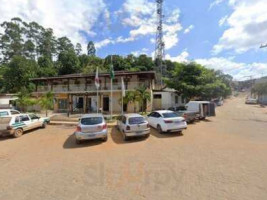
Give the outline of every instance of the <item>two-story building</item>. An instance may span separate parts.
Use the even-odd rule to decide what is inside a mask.
[[[51,90],[54,94],[54,111],[59,113],[68,112],[72,113],[79,112],[88,113],[97,111],[97,102],[99,103],[99,107],[103,113],[110,113],[112,103],[112,109],[114,113],[120,113],[122,110],[121,98],[122,100],[121,77],[123,77],[126,92],[135,90],[135,89],[144,85],[151,94],[151,100],[145,102],[146,110],[151,112],[153,103],[153,94],[152,92],[154,87],[155,73],[154,71],[139,72],[115,71],[115,78],[112,85],[113,91],[111,100],[111,82],[109,73],[100,73],[99,76],[100,83],[98,99],[97,98],[97,91],[94,80],[95,78],[95,74],[75,74],[52,77],[45,77],[30,79],[35,85],[35,92],[32,92],[34,96],[38,97]],[[134,108],[135,106],[139,112],[140,106],[136,102],[136,106],[132,103],[124,105],[124,111],[129,112],[134,112]]]

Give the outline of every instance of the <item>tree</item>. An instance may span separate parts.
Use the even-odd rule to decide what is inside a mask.
[[[35,99],[30,97],[30,93],[26,88],[22,88],[20,92],[19,91],[17,95],[18,99],[17,98],[16,103],[20,108],[23,112],[27,112],[27,107],[30,106],[35,105],[37,103]]]
[[[125,104],[132,103],[134,104],[134,112],[136,112],[136,104],[139,100],[140,99],[137,94],[137,91],[127,91],[125,97],[124,96],[123,101]]]
[[[23,37],[24,29],[25,31],[24,25],[21,19],[19,18],[12,18],[10,22],[6,22],[6,21],[1,24],[1,26],[4,30],[4,34],[1,35],[0,40],[0,48],[2,52],[3,56],[3,61],[6,62],[10,61],[10,59],[14,56],[19,56],[23,55],[23,48],[24,42]]]
[[[80,55],[82,51],[82,47],[80,43],[77,43],[75,49],[76,55],[79,56]]]
[[[38,62],[39,68],[37,73],[39,77],[49,77],[57,75],[57,71],[55,67],[54,66],[53,62],[47,57],[46,57],[43,56],[38,58]]]
[[[58,38],[57,43],[57,50],[58,54],[59,54],[64,51],[71,51],[75,52],[74,46],[71,42],[70,39],[69,39],[66,37],[60,37],[62,38]]]
[[[147,91],[147,87],[143,85],[143,86],[140,87],[136,89],[136,92],[140,106],[141,106],[141,110],[142,112],[146,112],[146,102],[151,100],[151,94]]]
[[[48,110],[53,108],[54,102],[53,103],[54,99],[54,96],[52,92],[50,91],[48,92],[41,97],[38,101],[38,102],[42,109],[44,109],[46,112],[46,118],[48,115]]]
[[[25,88],[30,89],[30,83],[29,79],[32,78],[36,77],[36,72],[38,68],[38,66],[35,60],[29,60],[24,57],[20,56],[14,56],[11,61],[11,62],[6,65],[6,68],[3,75],[5,91],[14,93],[18,92],[23,88]]]
[[[58,57],[58,71],[59,75],[71,74],[80,72],[80,64],[79,60],[74,51],[64,51],[60,53]]]
[[[39,55],[42,56],[49,58],[51,61],[54,54],[55,55],[57,51],[57,42],[52,29],[49,28],[44,30],[40,33],[40,43],[38,47]]]
[[[175,66],[170,78],[166,80],[167,86],[176,90],[179,95],[182,95],[189,99],[193,98],[198,99],[209,100],[213,98],[226,97],[230,90],[231,92],[231,88],[224,83],[221,78],[218,77],[214,71],[206,68],[196,63],[192,63],[185,64],[187,63],[175,63]]]
[[[95,56],[96,55],[96,51],[93,41],[89,41],[89,42],[87,46],[87,55],[91,56]]]

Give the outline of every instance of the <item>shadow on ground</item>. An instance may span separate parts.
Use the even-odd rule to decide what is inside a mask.
[[[115,125],[111,130],[110,135],[113,141],[117,144],[126,144],[138,142],[142,142],[142,141],[146,140],[147,137],[143,136],[137,137],[132,137],[130,138],[126,141],[123,140],[123,138],[122,134]]]
[[[178,137],[183,136],[183,133],[181,132],[165,133],[160,134],[156,129],[152,128],[151,129],[151,135],[156,137],[159,138],[163,138]]]
[[[92,140],[86,140],[81,142],[83,143],[79,144],[76,144],[75,134],[71,134],[67,139],[63,145],[63,148],[66,149],[81,148],[94,146],[102,144],[104,142],[100,139]]]

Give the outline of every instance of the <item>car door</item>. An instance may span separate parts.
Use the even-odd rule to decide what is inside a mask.
[[[23,129],[25,130],[29,130],[33,128],[32,125],[32,123],[30,117],[27,115],[21,115],[20,118],[20,122],[21,122],[25,125]]]
[[[29,116],[31,120],[32,124],[31,123],[32,128],[37,128],[42,126],[42,122],[40,121],[40,117],[38,117],[38,116],[34,114],[30,114]]]
[[[126,116],[123,116],[121,122],[121,131],[124,132],[126,128]]]
[[[153,123],[154,119],[154,116],[155,112],[150,113],[147,117],[147,120],[150,126],[154,127]]]
[[[153,121],[154,125],[153,125],[156,129],[157,127],[157,125],[160,124],[161,126],[162,121],[161,123],[162,119],[161,113],[160,115],[158,112],[155,112]]]

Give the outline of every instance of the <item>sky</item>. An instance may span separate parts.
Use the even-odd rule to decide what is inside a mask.
[[[163,26],[166,51],[165,59],[181,62],[195,61],[207,67],[222,71],[233,76],[237,80],[249,79],[248,75],[257,78],[263,76],[267,76],[267,49],[260,49],[260,44],[267,44],[267,0],[170,0],[164,0],[163,8],[164,12],[164,22]],[[19,17],[28,22],[35,21],[47,28],[53,28],[55,35],[59,37],[66,36],[70,38],[74,44],[81,43],[85,52],[88,41],[94,41],[97,51],[97,56],[104,57],[110,54],[118,54],[124,56],[131,54],[135,55],[146,54],[150,56],[154,56],[155,46],[156,16],[156,5],[155,0],[0,0],[0,23],[15,17]]]

